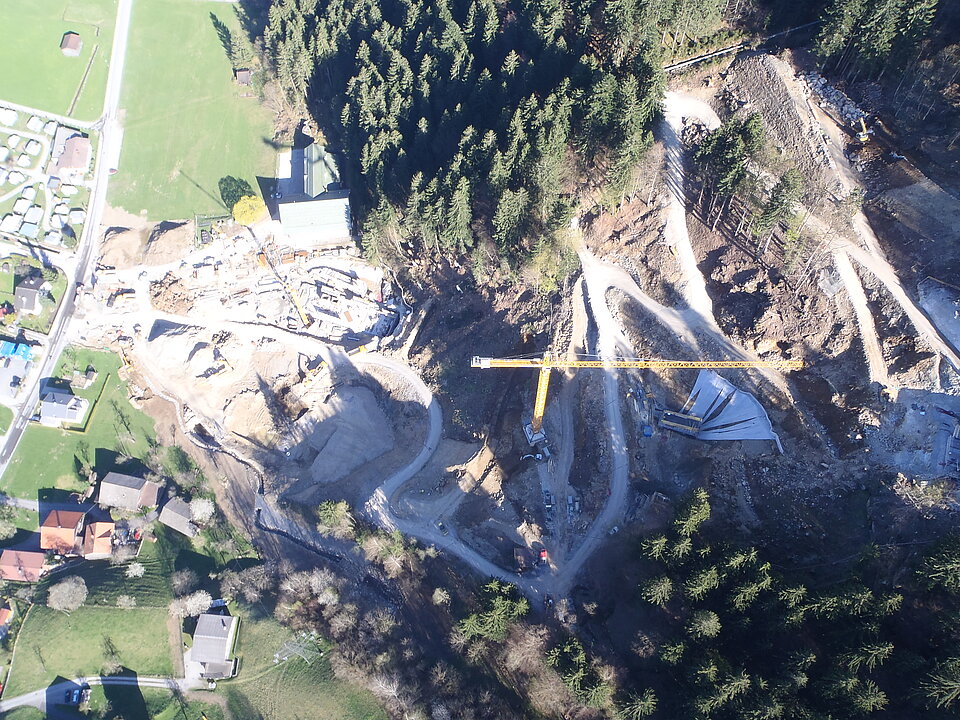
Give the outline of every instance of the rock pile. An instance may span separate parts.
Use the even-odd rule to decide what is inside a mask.
[[[815,95],[823,102],[831,106],[835,113],[852,126],[862,118],[866,117],[867,113],[862,110],[843,92],[829,84],[822,76],[814,72],[810,72],[799,76],[801,80],[805,82],[811,93]]]

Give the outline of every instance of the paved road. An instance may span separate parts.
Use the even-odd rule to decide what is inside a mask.
[[[47,712],[47,698],[62,700],[66,692],[87,685],[137,686],[143,688],[156,688],[185,691],[202,687],[203,683],[182,678],[111,676],[90,676],[62,682],[28,693],[0,701],[0,713],[5,713],[19,707],[30,706],[37,708],[42,712]]]
[[[39,387],[42,379],[52,376],[59,357],[68,340],[66,330],[75,310],[75,295],[78,284],[87,282],[91,257],[96,246],[107,193],[109,173],[103,158],[105,148],[117,141],[112,135],[117,126],[113,123],[117,118],[132,6],[132,0],[120,0],[118,10],[102,117],[98,123],[101,127],[101,140],[98,147],[87,217],[78,245],[74,275],[68,278],[68,285],[48,337],[47,353],[40,367],[40,372],[33,375],[33,381],[24,393],[24,401],[16,415],[0,452],[0,476],[5,471],[39,398]],[[85,127],[92,126],[65,119],[71,125]]]

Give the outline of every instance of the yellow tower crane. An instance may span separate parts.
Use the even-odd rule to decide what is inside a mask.
[[[471,363],[471,367],[484,369],[497,368],[536,368],[540,370],[532,420],[525,430],[531,445],[543,439],[542,426],[546,406],[550,377],[552,369],[581,368],[639,368],[662,369],[724,369],[747,368],[799,369],[803,367],[802,360],[748,360],[692,361],[649,359],[636,358],[611,360],[586,359],[579,355],[576,359],[560,359],[547,351],[542,358],[494,358],[474,356]]]

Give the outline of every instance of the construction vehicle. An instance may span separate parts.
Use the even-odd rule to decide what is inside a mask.
[[[603,360],[595,356],[578,356],[574,359],[561,359],[546,351],[542,358],[494,358],[473,356],[471,367],[484,369],[497,368],[539,368],[540,372],[531,422],[524,426],[524,431],[530,445],[535,446],[546,441],[543,422],[551,373],[552,369],[583,368],[638,368],[661,369],[725,369],[748,368],[799,369],[803,367],[802,360],[735,360],[713,361],[689,361],[633,358],[629,359]]]
[[[859,119],[859,130],[856,130],[855,137],[857,141],[862,144],[867,144],[869,140],[870,130],[868,132],[863,115]]]

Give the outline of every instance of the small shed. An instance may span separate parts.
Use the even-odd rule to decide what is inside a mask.
[[[79,56],[83,45],[82,40],[79,34],[73,31],[69,31],[63,34],[60,46],[63,55],[73,57]]]
[[[236,82],[242,86],[250,86],[252,79],[252,71],[243,67],[242,69],[236,69],[234,73]]]
[[[192,523],[192,516],[189,505],[181,499],[176,497],[169,500],[162,508],[158,517],[159,522],[189,537],[193,537],[197,534],[198,530],[197,526]]]

